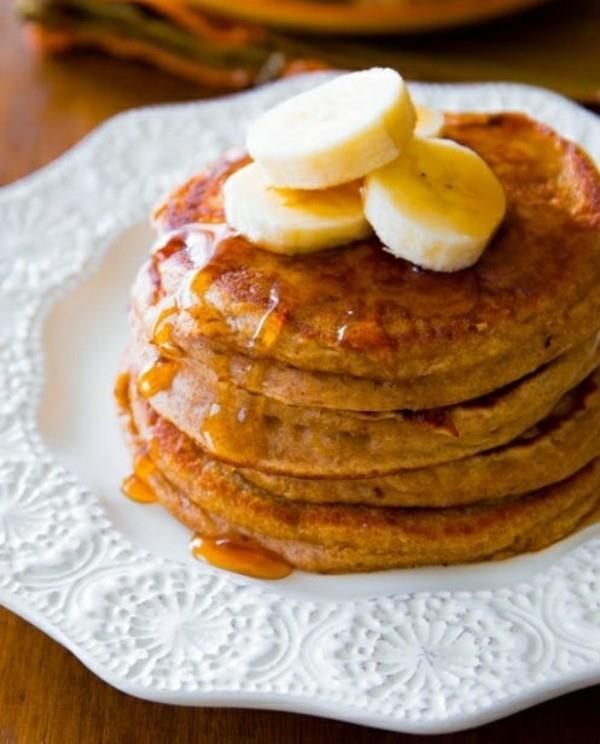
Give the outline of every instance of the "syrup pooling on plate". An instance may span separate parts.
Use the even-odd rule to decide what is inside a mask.
[[[292,567],[277,555],[263,548],[250,539],[240,535],[225,535],[218,537],[204,537],[196,534],[190,543],[193,556],[202,559],[216,567],[257,578],[274,580],[284,578],[292,572]]]

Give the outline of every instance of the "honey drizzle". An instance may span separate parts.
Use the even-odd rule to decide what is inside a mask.
[[[243,387],[248,390],[254,392],[262,392],[265,373],[264,364],[258,360],[249,359],[248,364],[243,373],[242,380]]]
[[[158,264],[183,250],[184,254],[181,259],[189,269],[181,281],[179,290],[158,313],[152,333],[152,340],[164,356],[181,356],[181,351],[173,339],[173,316],[180,312],[185,312],[194,319],[201,334],[207,337],[226,337],[232,334],[228,322],[213,302],[218,296],[220,279],[245,271],[247,257],[253,250],[268,264],[270,257],[234,232],[225,223],[199,223],[185,225],[174,230],[161,237],[152,249],[152,263],[158,272]],[[252,291],[265,292],[265,310],[255,321],[254,329],[250,331],[247,342],[247,349],[262,351],[270,349],[277,341],[285,321],[285,312],[281,306],[278,283],[274,282],[272,286],[252,287]]]
[[[124,495],[131,500],[137,503],[147,504],[156,502],[157,498],[155,493],[151,486],[140,478],[135,473],[124,478],[121,488]]]
[[[179,254],[179,260],[190,269],[189,274],[193,275],[199,270],[208,265],[223,239],[232,235],[231,229],[224,223],[209,224],[197,223],[190,223],[177,228],[160,236],[151,249],[151,270],[155,277],[153,281],[155,285],[155,298],[156,302],[163,294],[160,267],[162,263]],[[155,325],[160,324],[170,315],[179,311],[179,303],[176,298],[171,300],[170,305],[160,312]]]
[[[129,390],[130,374],[127,372],[123,372],[118,375],[116,379],[113,392],[118,408],[121,413],[128,411],[129,405]]]
[[[137,379],[137,387],[140,394],[145,398],[150,398],[158,393],[167,389],[170,387],[179,367],[177,362],[161,357],[159,357],[142,371]]]
[[[218,336],[225,337],[230,335],[231,331],[227,320],[215,305],[211,293],[218,297],[220,280],[230,274],[234,275],[245,270],[246,258],[250,251],[263,252],[234,232],[225,224],[198,224],[183,227],[170,234],[172,239],[176,239],[184,242],[187,257],[191,266],[183,280],[174,302],[176,310],[188,313],[197,323],[199,331],[208,338]],[[266,350],[275,344],[284,322],[284,315],[281,311],[278,287],[275,283],[262,289],[269,293],[265,300],[266,308],[256,322],[247,342],[248,349],[258,347]],[[161,324],[166,318],[161,313],[157,322]],[[159,252],[164,249],[162,241],[159,245]]]
[[[274,285],[269,292],[269,300],[267,308],[257,323],[255,330],[250,340],[249,348],[259,347],[264,350],[268,350],[274,346],[281,332],[283,326],[284,318],[281,313],[277,312],[280,302],[279,294],[277,289]]]
[[[151,458],[146,453],[137,457],[134,461],[134,473],[136,477],[146,483],[157,473],[157,467]]]
[[[173,336],[174,322],[179,312],[186,312],[197,322],[199,331],[207,337],[230,333],[227,323],[207,295],[215,288],[219,279],[231,269],[230,258],[234,256],[233,264],[247,247],[243,239],[233,234],[226,225],[217,224],[183,226],[162,237],[152,249],[152,261],[154,266],[183,249],[190,267],[179,292],[158,310],[151,334],[151,341],[160,354],[138,377],[137,383],[141,396],[150,397],[170,386],[178,368],[177,358],[183,355]],[[214,537],[194,536],[191,545],[193,555],[217,567],[262,579],[280,579],[290,574],[293,568],[279,556],[242,535],[225,534]],[[239,425],[246,429],[250,423],[251,432],[243,438],[253,440],[255,428],[252,424],[264,415],[264,400],[252,400],[252,416],[245,407],[234,412],[228,404],[227,385],[220,383],[215,401],[206,412],[201,431],[210,444],[221,439],[220,433],[228,417],[235,415]],[[284,323],[277,286],[273,285],[269,291],[266,307],[249,338],[248,347],[263,350],[271,348],[277,341]],[[124,480],[123,491],[129,498],[142,503],[149,503],[156,500],[152,487],[148,483],[156,469],[151,457],[145,454],[135,460],[133,474]],[[218,354],[215,360],[218,378],[224,381],[229,379],[229,361],[226,355]],[[261,364],[254,360],[246,372],[252,379],[255,385],[259,385],[264,373]]]
[[[185,248],[185,242],[182,234],[178,231],[173,231],[159,237],[152,247],[150,253],[150,265],[149,270],[151,282],[153,287],[151,304],[154,305],[159,302],[164,295],[160,266],[162,263]]]
[[[173,338],[173,321],[178,312],[178,308],[175,303],[171,303],[160,310],[154,322],[151,335],[151,341],[159,350],[162,355],[168,357],[179,357],[183,355],[181,348],[177,345]]]
[[[191,541],[191,550],[194,557],[204,560],[213,566],[256,578],[272,580],[284,578],[292,572],[292,567],[276,554],[264,548],[248,538],[241,535],[225,535],[214,537],[206,537],[196,534]]]

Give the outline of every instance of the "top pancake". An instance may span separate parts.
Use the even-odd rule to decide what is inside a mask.
[[[291,257],[265,252],[238,235],[218,231],[217,239],[203,236],[204,246],[192,249],[184,234],[175,250],[156,252],[154,262],[163,295],[176,299],[180,311],[173,317],[173,334],[181,346],[202,337],[218,348],[276,360],[295,367],[382,380],[408,380],[446,371],[476,373],[484,380],[488,371],[501,364],[507,382],[551,359],[600,327],[600,177],[587,155],[548,128],[519,114],[464,114],[447,116],[444,135],[476,150],[494,170],[507,193],[507,217],[478,263],[470,269],[450,274],[427,272],[385,252],[376,238],[309,255]],[[226,177],[246,161],[243,157],[226,159],[177,190],[155,211],[156,222],[164,232],[194,223],[222,223],[223,215],[221,187]]]

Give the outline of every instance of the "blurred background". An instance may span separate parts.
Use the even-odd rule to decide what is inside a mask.
[[[321,68],[356,68],[374,65],[394,66],[408,79],[446,81],[510,80],[549,87],[593,108],[600,108],[600,0],[344,0],[17,0],[0,1],[0,183],[10,182],[53,158],[104,118],[122,109],[146,104],[204,98],[258,85],[275,78]]]

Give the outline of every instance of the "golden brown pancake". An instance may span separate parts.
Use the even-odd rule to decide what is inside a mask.
[[[222,187],[226,178],[248,160],[234,153],[175,190],[155,212],[155,222],[163,233],[133,285],[128,373],[119,385],[119,397],[136,459],[135,477],[155,489],[158,499],[178,518],[205,537],[240,536],[278,554],[294,566],[321,572],[356,571],[501,558],[551,544],[600,512],[600,177],[585,153],[547,128],[519,114],[447,116],[443,134],[477,151],[493,168],[507,193],[507,216],[477,265],[451,275],[424,271],[386,253],[375,237],[315,254],[291,257],[262,251],[224,225]]]
[[[193,354],[195,341],[259,358],[268,358],[297,368],[380,380],[409,381],[434,376],[442,387],[445,375],[471,378],[470,392],[478,396],[520,377],[552,359],[598,329],[600,322],[600,180],[592,163],[582,151],[547,128],[519,114],[463,114],[447,117],[444,135],[476,150],[493,168],[506,191],[508,206],[505,221],[477,264],[468,270],[447,274],[424,271],[383,251],[376,238],[305,256],[284,256],[262,251],[238,235],[220,236],[212,247],[189,251],[183,239],[179,250],[155,257],[154,267],[162,296],[176,298],[180,311],[172,316],[173,340],[188,353]],[[219,223],[223,220],[221,186],[226,177],[245,160],[224,161],[179,189],[156,212],[156,223],[165,231],[193,222]]]
[[[243,477],[277,496],[308,503],[352,503],[385,506],[445,507],[500,499],[532,491],[565,479],[600,455],[600,374],[597,370],[593,375],[563,397],[548,417],[505,446],[467,458],[420,469],[399,471],[383,477],[350,479],[300,478],[270,474],[263,471],[248,469],[239,470]]]
[[[481,385],[462,373],[456,374],[433,375],[405,381],[373,380],[291,367],[271,359],[255,358],[239,353],[214,349],[209,340],[199,337],[194,340],[188,356],[208,368],[222,380],[253,393],[261,394],[292,405],[360,411],[393,411],[401,409],[420,410],[450,405],[477,397],[474,393]],[[132,296],[132,323],[136,334],[151,340],[157,319],[164,312],[162,303],[155,307],[153,300],[155,289],[152,263],[148,262],[138,273]],[[514,367],[512,358],[498,361],[496,375],[507,366]],[[171,322],[168,315],[166,323]],[[437,406],[431,405],[437,400]]]
[[[446,534],[454,534],[447,526],[433,531],[438,546],[426,550],[415,541],[407,540],[405,549],[390,551],[359,548],[349,545],[323,545],[294,539],[276,538],[244,528],[205,509],[192,500],[158,472],[153,480],[160,502],[178,519],[192,530],[206,538],[218,539],[225,535],[238,535],[279,556],[293,567],[318,573],[354,573],[396,568],[407,568],[436,564],[449,565],[453,564],[505,559],[523,553],[540,550],[564,538],[580,527],[584,527],[598,519],[600,500],[597,496],[597,473],[586,473],[587,479],[569,483],[569,493],[562,495],[568,504],[562,512],[556,501],[536,514],[540,500],[533,497],[516,508],[498,512],[501,523],[494,537],[498,538],[501,529],[507,543],[496,550],[481,546],[476,550],[452,549],[459,540],[443,541]],[[463,527],[468,531],[477,532],[480,522],[486,522],[484,514],[474,514],[473,525],[458,524],[458,532]],[[413,525],[408,524],[408,533]],[[480,541],[485,542],[486,534]]]
[[[459,563],[509,555],[538,548],[570,533],[600,503],[600,459],[595,460],[565,481],[528,494],[503,501],[443,509],[409,509],[344,505],[308,505],[276,498],[230,471],[224,471],[220,463],[209,458],[184,434],[160,416],[139,396],[133,384],[130,389],[133,420],[136,432],[134,447],[149,454],[157,468],[150,479],[159,499],[190,526],[207,534],[206,512],[221,531],[224,523],[236,532],[251,537],[269,549],[273,548],[294,566],[324,572],[354,571],[438,563]]]
[[[166,362],[174,372],[168,386],[151,396],[153,408],[183,431],[214,457],[233,464],[286,475],[332,477],[360,477],[386,474],[402,468],[417,468],[462,458],[506,443],[546,416],[565,392],[598,366],[600,355],[595,337],[581,347],[560,357],[526,378],[490,396],[451,407],[423,412],[404,411],[373,413],[290,406],[273,399],[246,391],[218,378],[210,369],[185,358]],[[153,365],[165,365],[152,346],[140,340],[131,349],[130,356],[133,373],[142,381],[154,372]]]

